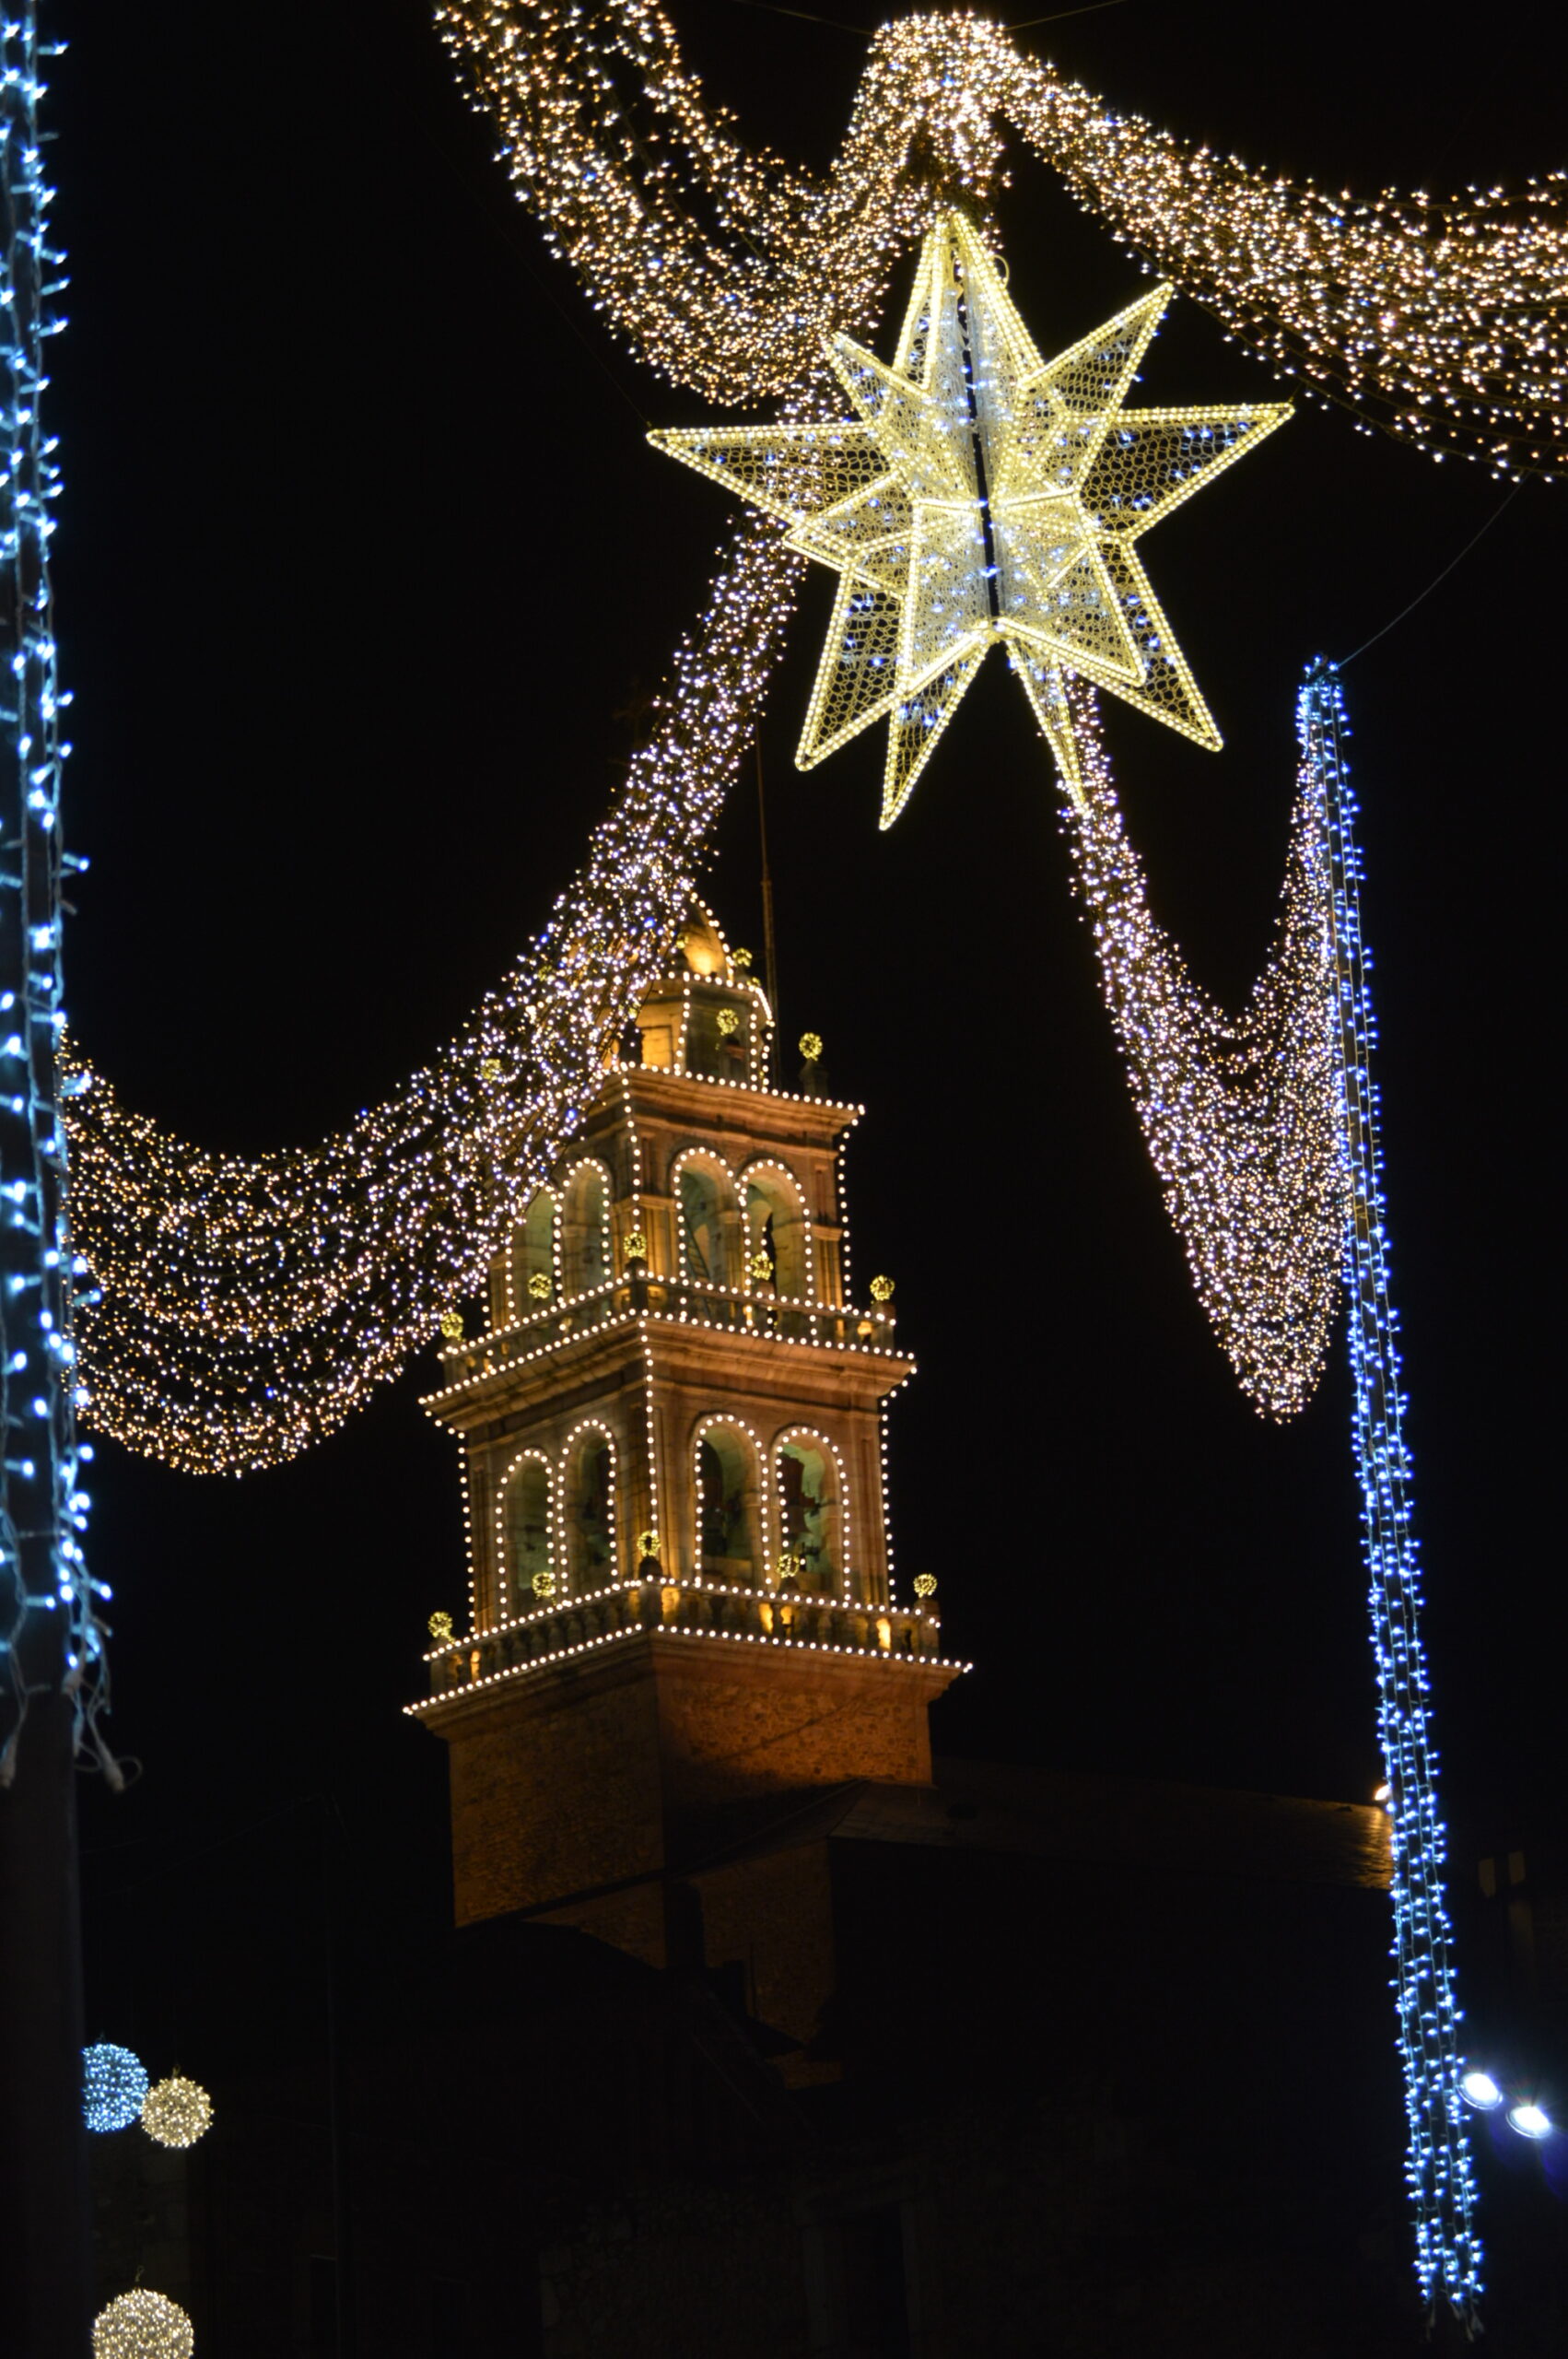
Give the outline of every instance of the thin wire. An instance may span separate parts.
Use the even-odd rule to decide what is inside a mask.
[[[1520,477],[1501,504],[1434,579],[1410,602],[1350,655],[1337,661],[1337,669],[1341,672],[1353,661],[1394,628],[1431,595],[1462,561],[1498,521],[1523,487],[1527,478]]]
[[[782,0],[728,0],[728,4],[820,25],[867,40],[874,39],[885,27],[869,28],[782,5]],[[1085,0],[1085,5],[999,27],[1001,31],[1009,34],[1126,5],[1128,0]]]
[[[1062,21],[1089,13],[1098,13],[1106,8],[1126,5],[1126,0],[1086,0],[1086,5],[1006,25],[1000,29],[1010,34]]]

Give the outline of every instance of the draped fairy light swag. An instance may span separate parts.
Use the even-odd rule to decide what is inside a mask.
[[[1105,435],[1098,475],[1080,465],[1056,535],[970,553],[872,534],[826,503],[825,475],[785,541],[773,524],[743,525],[721,551],[708,610],[678,653],[652,734],[546,930],[451,1044],[393,1097],[322,1144],[249,1159],[208,1154],[121,1104],[110,1083],[69,1050],[64,1117],[76,1171],[76,1237],[93,1280],[76,1313],[88,1415],[129,1444],[192,1470],[239,1473],[284,1459],[334,1428],[477,1288],[523,1197],[580,1120],[610,1045],[668,950],[705,840],[755,727],[806,557],[844,564],[844,606],[864,593],[885,654],[908,658],[888,709],[890,808],[906,797],[980,649],[915,645],[942,568],[971,604],[986,565],[1012,566],[1013,609],[966,618],[998,629],[1076,795],[1072,680],[1145,702],[1205,743],[1213,728],[1155,606],[1129,531],[1110,531]],[[821,429],[844,394],[825,356],[872,325],[901,263],[948,210],[984,276],[983,219],[1010,131],[1058,170],[1078,199],[1273,369],[1398,435],[1519,473],[1561,463],[1568,334],[1556,297],[1568,244],[1564,179],[1435,205],[1423,195],[1353,202],[1251,170],[1116,113],[976,16],[907,17],[873,38],[843,149],[820,178],[747,147],[685,68],[670,22],[645,0],[586,8],[507,0],[445,0],[437,18],[517,190],[612,328],[649,366],[708,401],[785,404],[769,447]],[[1132,957],[1129,903],[1094,934],[1154,1159],[1210,1314],[1250,1397],[1270,1414],[1290,1414],[1309,1393],[1334,1288],[1323,1276],[1321,1160],[1303,1145],[1320,1075],[1283,972],[1261,983],[1234,1039],[1174,990],[1169,957]],[[1278,422],[1278,404],[1250,412],[1167,414],[1125,414],[1138,462],[1189,466],[1194,487]],[[835,696],[826,663],[807,738],[816,753],[870,720],[873,698]],[[990,525],[1042,524],[1017,473]],[[957,482],[957,538],[975,542],[977,483]],[[1286,933],[1302,934],[1305,871],[1288,881]],[[1270,1207],[1261,1231],[1237,1225],[1261,1188]],[[1141,976],[1158,1000],[1131,1019]],[[1185,1140],[1176,1108],[1204,1103]],[[895,483],[914,521],[920,484]],[[1072,581],[1048,580],[1056,547]]]
[[[1568,456],[1568,176],[1438,200],[1420,192],[1358,198],[1286,181],[1117,112],[976,15],[907,16],[872,36],[843,147],[822,176],[744,146],[730,115],[708,105],[653,0],[441,0],[436,18],[516,189],[613,333],[646,365],[706,405],[779,410],[764,423],[686,425],[655,439],[755,509],[721,546],[707,611],[677,651],[651,734],[548,924],[451,1044],[391,1098],[322,1144],[249,1159],[205,1153],[127,1108],[73,1045],[63,1050],[61,1120],[72,1161],[78,1402],[104,1430],[181,1468],[236,1473],[277,1461],[327,1434],[437,1331],[451,1334],[531,1191],[580,1122],[622,1030],[668,957],[712,823],[753,736],[805,564],[829,566],[840,585],[800,750],[807,763],[885,723],[884,825],[901,811],[989,647],[1003,647],[1056,760],[1077,891],[1146,1142],[1201,1303],[1248,1399],[1274,1417],[1300,1410],[1323,1367],[1343,1270],[1351,1284],[1357,1423],[1393,1822],[1398,1975],[1421,2283],[1472,2326],[1479,2280],[1430,1752],[1367,1049],[1371,1034],[1336,688],[1306,691],[1295,816],[1273,950],[1238,1015],[1202,993],[1158,921],[1116,803],[1096,705],[1102,690],[1208,745],[1219,735],[1142,569],[1142,534],[1273,430],[1284,405],[1129,410],[1124,397],[1168,292],[1164,285],[1047,361],[1009,302],[988,218],[1009,135],[1058,171],[1079,204],[1277,377],[1436,457],[1455,452],[1511,477],[1553,475]],[[104,2350],[179,2349],[180,2323],[125,2313]],[[866,343],[915,251],[917,280],[891,361]]]

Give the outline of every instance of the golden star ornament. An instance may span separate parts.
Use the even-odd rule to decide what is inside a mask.
[[[1136,545],[1147,531],[1288,417],[1290,404],[1125,410],[1123,401],[1173,291],[1162,285],[1047,364],[1032,343],[995,263],[967,216],[953,209],[930,229],[892,366],[841,334],[825,347],[856,415],[834,421],[658,431],[652,442],[787,523],[786,545],[839,574],[834,611],[796,759],[809,769],[877,721],[889,722],[881,825],[895,819],[990,645],[1005,645],[1071,793],[1081,797],[1080,763],[1065,682],[1076,673],[1211,749],[1222,741],[1146,577]]]

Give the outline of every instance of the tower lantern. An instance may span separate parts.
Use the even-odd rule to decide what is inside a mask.
[[[959,1668],[942,1660],[929,1594],[900,1602],[890,1561],[881,1443],[882,1405],[913,1371],[895,1345],[889,1294],[857,1307],[848,1293],[837,1152],[860,1109],[768,1086],[770,1008],[705,907],[694,902],[669,969],[644,1001],[577,1140],[536,1192],[491,1273],[488,1331],[444,1353],[444,1384],[425,1404],[463,1448],[471,1554],[470,1629],[431,1649],[429,1700],[410,1708],[450,1745],[457,1918],[462,1922],[521,1907],[578,1924],[662,1963],[670,1879],[813,1792],[860,1778],[929,1783],[928,1707]]]

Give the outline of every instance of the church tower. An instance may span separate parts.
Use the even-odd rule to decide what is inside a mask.
[[[898,1602],[888,1546],[881,1430],[883,1404],[913,1370],[895,1347],[890,1290],[873,1280],[866,1308],[851,1303],[838,1153],[860,1111],[824,1096],[809,1062],[797,1094],[770,1086],[767,999],[704,907],[694,904],[670,971],[641,1007],[579,1137],[537,1192],[491,1274],[488,1330],[445,1351],[443,1385],[425,1404],[463,1448],[471,1560],[470,1631],[436,1631],[429,1700],[410,1708],[449,1745],[458,1922],[520,1909],[579,1926],[660,1965],[677,1955],[680,1879],[827,1792],[862,1779],[923,1787],[931,1778],[927,1708],[959,1669],[942,1660],[930,1596]]]

